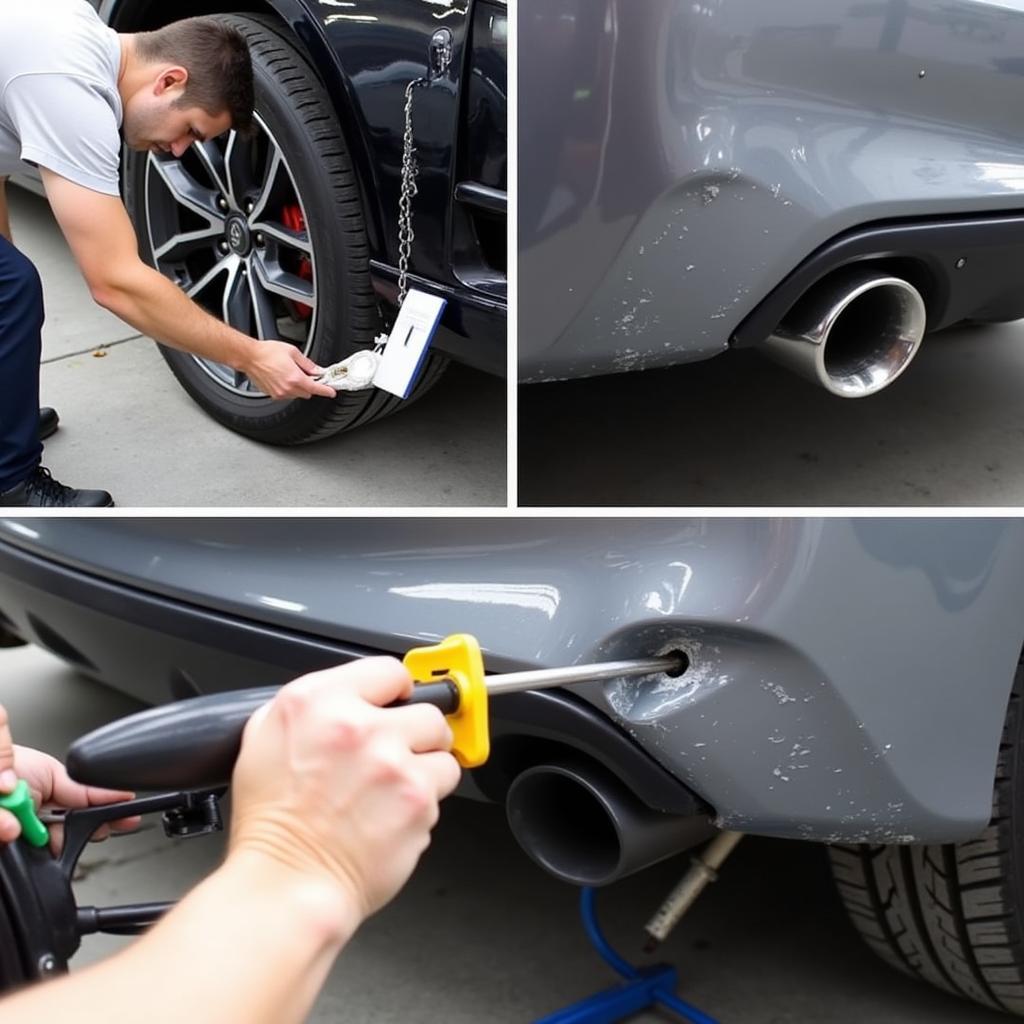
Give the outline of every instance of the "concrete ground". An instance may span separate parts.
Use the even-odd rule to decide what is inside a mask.
[[[731,352],[709,361],[682,367],[519,388],[519,503],[523,505],[650,506],[1018,506],[1024,503],[1024,322],[995,326],[959,326],[926,338],[913,365],[885,392],[865,400],[840,400],[751,351]]]
[[[62,417],[62,429],[47,443],[44,462],[61,482],[80,487],[99,487],[111,492],[119,506],[255,507],[260,506],[503,506],[506,501],[506,381],[454,365],[437,387],[408,410],[365,427],[310,446],[286,449],[262,445],[226,430],[206,415],[177,384],[153,342],[94,304],[44,199],[9,187],[12,227],[17,244],[35,263],[43,278],[46,302],[41,393],[42,404],[56,406]]]
[[[609,985],[614,979],[588,946],[577,920],[575,890],[550,880],[517,849],[497,807],[452,799],[446,805],[432,845],[410,884],[388,908],[366,924],[339,960],[310,1019],[318,1024],[343,1021],[523,1024]],[[725,1024],[979,1024],[1007,1019],[908,979],[885,966],[862,946],[837,903],[820,846],[748,838],[660,952],[660,958],[679,967],[681,995]],[[51,656],[34,648],[0,650],[0,700],[10,711],[18,741],[62,754],[73,737],[138,705],[79,676]],[[95,845],[87,851],[77,893],[81,904],[102,904],[172,898],[215,865],[222,846],[216,838],[171,843],[153,826],[142,834]],[[686,866],[683,856],[609,889],[600,900],[605,931],[625,956],[639,960],[643,923]],[[128,940],[90,936],[74,963],[82,966]],[[670,1017],[648,1013],[632,1018],[639,1024],[655,1024]],[[168,985],[179,982],[169,967]]]

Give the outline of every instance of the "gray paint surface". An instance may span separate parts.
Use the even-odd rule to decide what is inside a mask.
[[[646,655],[668,648],[685,649],[692,664],[683,678],[580,686],[576,690],[630,732],[651,754],[716,808],[722,825],[756,833],[821,840],[944,841],[972,836],[988,821],[995,760],[1007,699],[1024,632],[1024,524],[1013,519],[516,520],[36,520],[0,522],[0,540],[146,591],[315,635],[400,653],[453,632],[475,633],[493,670]],[[28,629],[23,606],[31,597],[0,577],[0,611]],[[165,699],[158,665],[151,699]]]
[[[826,240],[851,227],[887,218],[1018,209],[1024,189],[1024,150],[1019,115],[1024,103],[1024,11],[1020,4],[974,0],[898,0],[875,4],[846,0],[603,0],[521,0],[519,7],[519,351],[523,379],[547,380],[654,367],[707,358],[725,350],[732,331],[770,290]]]

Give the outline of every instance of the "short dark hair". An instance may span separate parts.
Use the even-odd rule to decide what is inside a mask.
[[[136,51],[140,59],[148,63],[167,61],[180,65],[189,72],[184,94],[175,106],[198,106],[213,117],[228,112],[233,128],[244,134],[251,134],[253,123],[254,93],[252,63],[247,41],[239,30],[214,16],[200,16],[177,21],[154,31],[140,33],[135,36]]]

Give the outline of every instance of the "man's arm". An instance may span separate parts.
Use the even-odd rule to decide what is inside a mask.
[[[0,177],[0,235],[7,239],[8,241],[12,241],[12,234],[10,226],[6,193],[7,177]]]
[[[455,789],[460,771],[450,752],[452,733],[440,711],[425,704],[389,709],[386,705],[411,693],[413,681],[403,666],[391,658],[365,658],[343,667],[309,675],[286,686],[247,725],[232,782],[233,802],[229,853],[223,865],[195,889],[149,933],[113,958],[61,979],[38,984],[0,1003],[3,1024],[36,1024],[41,1020],[75,1019],[116,1024],[226,1024],[299,1024],[306,1019],[334,959],[363,920],[389,901],[406,882],[427,844],[438,815],[438,801]]]
[[[80,186],[46,169],[40,169],[50,205],[96,302],[146,335],[162,343],[234,367],[249,376],[261,390],[275,398],[323,396],[334,397],[334,390],[313,380],[319,369],[292,345],[277,341],[256,341],[209,315],[169,280],[139,259],[135,232],[121,200]]]
[[[0,1017],[8,1024],[37,1024],[41,1020],[75,1020],[113,1024],[181,1024],[299,1024],[306,1020],[334,960],[360,922],[359,912],[322,881],[287,871],[274,863],[234,856],[197,887],[153,930],[112,958],[55,981],[44,982],[0,1002]]]

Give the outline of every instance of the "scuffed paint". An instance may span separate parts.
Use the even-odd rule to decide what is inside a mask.
[[[696,701],[702,693],[729,683],[732,676],[722,670],[720,663],[720,648],[689,636],[679,636],[662,645],[655,653],[661,655],[676,650],[684,650],[689,660],[689,667],[681,676],[673,678],[663,674],[632,679],[614,680],[606,686],[605,692],[610,705],[617,715],[636,721],[648,721],[673,712],[682,705]]]
[[[762,681],[761,688],[774,696],[780,705],[788,703],[796,703],[797,699],[789,694],[782,685],[768,681]]]

